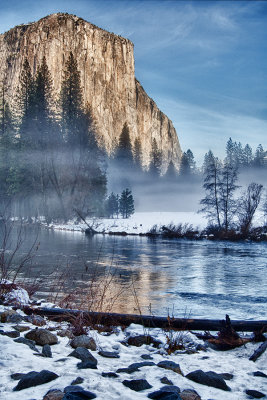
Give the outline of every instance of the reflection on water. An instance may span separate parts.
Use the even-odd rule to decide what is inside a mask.
[[[83,287],[90,284],[92,271],[96,269],[98,280],[104,275],[107,267],[116,272],[116,276],[109,288],[115,293],[123,287],[127,288],[114,310],[118,312],[136,312],[137,305],[132,292],[128,288],[133,279],[139,303],[143,312],[147,314],[150,305],[153,312],[158,315],[165,315],[168,311],[176,316],[189,315],[193,317],[223,318],[226,312],[233,318],[266,319],[265,310],[267,295],[266,269],[267,243],[236,243],[201,241],[175,240],[153,240],[143,237],[117,237],[97,235],[92,237],[86,236],[82,233],[42,230],[39,234],[40,247],[34,261],[32,275],[42,277],[46,282],[38,296],[43,297],[47,296],[55,276],[55,267],[57,267],[57,275],[68,266],[71,274],[67,282],[69,288]],[[34,230],[29,230],[27,238],[28,244],[34,239]]]

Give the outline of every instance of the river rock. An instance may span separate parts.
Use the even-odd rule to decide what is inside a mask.
[[[70,345],[72,348],[83,347],[91,350],[94,351],[96,350],[96,344],[94,339],[93,338],[86,335],[79,335],[81,336],[77,336],[71,340]]]
[[[43,356],[48,358],[52,358],[52,353],[51,348],[49,344],[45,344],[42,349],[42,354]]]
[[[102,372],[102,376],[104,377],[115,378],[119,377],[117,376],[119,375],[113,372]]]
[[[146,345],[152,345],[157,348],[161,345],[162,345],[162,342],[156,339],[149,335],[139,335],[135,336],[130,336],[127,340],[128,345],[137,346],[135,347],[140,347],[145,344]]]
[[[20,334],[19,332],[15,330],[13,331],[8,331],[10,332],[6,331],[0,330],[0,335],[7,336],[11,338],[17,338],[21,335]]]
[[[96,395],[93,393],[89,391],[84,390],[82,387],[78,386],[71,386],[73,385],[65,387],[64,392],[65,394],[63,398],[65,400],[77,400],[82,399],[80,400],[92,399],[96,398]]]
[[[77,358],[84,362],[85,361],[90,361],[96,364],[97,364],[97,361],[95,357],[89,352],[87,348],[82,347],[78,347],[68,355]]]
[[[183,374],[180,368],[179,364],[176,363],[172,361],[165,360],[160,362],[157,365],[158,367],[163,368],[169,370],[171,370],[183,376]]]
[[[166,385],[173,385],[173,382],[170,380],[165,376],[161,378],[160,381],[162,383]]]
[[[58,375],[50,371],[46,370],[42,370],[41,372],[37,372],[33,371],[26,374],[21,378],[17,385],[13,390],[15,391],[19,391],[30,387],[37,386],[42,384],[47,383],[58,378]]]
[[[78,385],[84,382],[84,379],[81,377],[77,377],[76,379],[71,382],[72,387],[74,385]]]
[[[218,374],[212,371],[204,372],[201,370],[196,370],[186,375],[186,379],[187,378],[195,382],[208,386],[213,387],[227,391],[231,390],[226,384],[223,378]]]
[[[260,371],[257,371],[253,372],[253,374],[254,376],[267,378],[267,375],[264,373]]]
[[[31,329],[29,328],[31,327],[24,325],[14,325],[16,326],[12,326],[12,328],[21,333],[26,331]]]
[[[120,354],[119,356],[118,352],[115,352],[103,351],[102,350],[98,352],[99,355],[105,358],[120,358]]]
[[[197,392],[195,390],[191,389],[184,389],[180,394],[181,399],[184,400],[201,400],[201,398]]]
[[[27,339],[23,337],[19,337],[19,338],[14,340],[14,342],[19,343],[21,343],[27,345],[32,350],[38,353],[40,351],[36,348],[35,343],[35,341],[28,339]]]
[[[265,397],[265,394],[256,390],[246,390],[246,392],[245,390],[246,394],[253,398],[261,398]]]
[[[43,346],[46,344],[53,345],[58,343],[58,337],[49,331],[50,330],[37,328],[25,334],[25,338],[30,340],[34,340],[38,346],[39,345]]]
[[[180,393],[180,388],[176,386],[169,386],[167,385],[154,392],[150,393],[147,397],[151,399],[162,400],[166,399],[167,400],[181,400]]]
[[[49,390],[43,398],[43,400],[62,400],[64,396],[64,393],[58,389],[53,389]]]
[[[77,364],[77,368],[80,369],[97,369],[97,363],[94,362],[89,360],[87,360],[82,362],[81,362]]]
[[[116,373],[126,373],[130,374],[135,372],[140,370],[138,369],[145,366],[154,366],[155,364],[154,362],[144,361],[145,362],[134,363],[125,368],[121,368],[117,369]]]
[[[153,357],[149,354],[142,354],[141,357],[142,359],[147,360],[153,360]]]
[[[125,380],[122,382],[124,386],[128,387],[129,388],[134,391],[138,392],[144,390],[152,388],[152,386],[146,381],[148,380],[142,379],[138,379],[134,380]]]

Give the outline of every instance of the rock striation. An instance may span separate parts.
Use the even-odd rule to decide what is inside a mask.
[[[152,141],[155,137],[158,147],[162,150],[165,164],[172,159],[177,167],[182,154],[178,138],[172,123],[164,113],[159,110],[156,104],[147,94],[135,77],[133,43],[129,40],[106,31],[84,20],[73,15],[58,13],[47,16],[36,22],[17,26],[5,33],[0,35],[0,82],[4,81],[7,88],[7,96],[11,103],[15,101],[16,93],[24,61],[27,57],[33,74],[34,74],[44,55],[53,79],[55,95],[59,95],[65,63],[71,50],[77,60],[81,76],[85,104],[89,106],[95,122],[98,141],[111,153],[118,142],[124,123],[128,122],[132,143],[139,137],[141,142],[145,165],[148,164]]]

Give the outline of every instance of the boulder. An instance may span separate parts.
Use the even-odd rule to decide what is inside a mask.
[[[50,390],[49,390],[43,398],[43,400],[62,400],[64,396],[64,393],[61,391],[57,389],[52,389]]]
[[[103,351],[102,350],[97,353],[103,357],[108,358],[120,358],[120,354],[119,356],[118,352],[115,352]]]
[[[16,330],[7,332],[7,331],[0,330],[0,335],[7,336],[11,338],[18,338],[20,335],[21,334],[17,331]]]
[[[16,325],[11,327],[13,328],[13,329],[21,333],[26,331],[31,329],[29,328],[31,327],[24,325]]]
[[[58,375],[50,371],[46,370],[42,370],[41,372],[37,372],[33,371],[26,374],[21,378],[17,385],[13,390],[15,391],[19,391],[30,387],[37,386],[42,384],[47,383],[58,378]]]
[[[160,362],[157,365],[158,367],[163,368],[169,370],[171,370],[183,376],[183,374],[180,368],[179,364],[176,363],[172,361],[165,360]]]
[[[79,386],[75,386],[71,385],[72,386],[67,386],[64,390],[64,395],[63,400],[81,400],[92,399],[96,398],[96,395],[93,393],[89,391],[84,390],[83,388]]]
[[[97,363],[93,362],[89,360],[85,361],[84,361],[77,364],[77,368],[80,369],[97,369]]]
[[[128,345],[139,347],[145,344],[146,345],[152,345],[157,348],[162,344],[162,342],[157,340],[151,336],[149,335],[139,335],[135,336],[130,336],[127,341]]]
[[[71,382],[72,387],[74,385],[78,385],[84,382],[84,379],[81,377],[77,377],[76,379]]]
[[[117,376],[119,375],[113,372],[102,372],[102,376],[104,377],[115,378],[119,377]]]
[[[89,352],[87,348],[82,347],[78,347],[68,355],[77,358],[84,362],[85,361],[90,361],[96,364],[97,364],[97,361],[95,357]]]
[[[58,342],[58,337],[49,331],[50,330],[37,328],[25,334],[25,338],[31,340],[36,341],[34,342],[38,345],[44,346],[45,344],[52,345],[57,344]]]
[[[26,373],[15,373],[10,375],[11,379],[15,380],[19,380],[26,375],[24,374]]]
[[[253,398],[258,398],[256,399],[266,397],[265,394],[256,390],[246,390],[246,392],[245,390],[246,394]]]
[[[167,385],[154,392],[150,393],[147,397],[151,399],[160,400],[181,400],[180,393],[180,388],[176,386],[169,386]]]
[[[161,378],[160,381],[162,383],[166,385],[173,385],[173,382],[170,380],[165,376]]]
[[[52,353],[51,348],[49,344],[45,344],[42,349],[42,354],[43,356],[48,358],[52,358]]]
[[[72,348],[83,347],[91,350],[94,351],[96,350],[96,344],[94,339],[93,338],[86,335],[82,335],[74,337],[72,340],[71,339],[70,345]]]
[[[124,386],[125,386],[131,389],[132,390],[137,392],[152,388],[152,386],[146,381],[148,380],[142,379],[137,379],[135,380],[125,380],[122,382]]]
[[[186,375],[186,379],[187,378],[195,382],[208,386],[213,387],[227,391],[231,390],[226,384],[223,378],[218,374],[212,371],[204,372],[201,370],[196,370]]]
[[[184,390],[180,393],[180,395],[181,399],[184,400],[201,400],[201,398],[195,390],[191,389],[186,389]]]

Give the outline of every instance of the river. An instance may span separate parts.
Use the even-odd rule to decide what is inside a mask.
[[[38,280],[40,285],[35,295],[39,298],[64,298],[70,291],[69,301],[82,303],[83,307],[96,307],[101,296],[105,297],[105,307],[111,307],[114,312],[138,313],[141,308],[143,314],[170,315],[177,317],[224,318],[226,312],[233,319],[266,319],[267,281],[266,277],[267,243],[198,241],[158,239],[135,236],[118,237],[120,236],[97,235],[90,237],[82,233],[41,229],[38,234],[39,247],[33,259],[29,278],[29,271],[19,275],[27,282]],[[36,236],[36,229],[27,229],[23,245],[25,250],[33,241]],[[85,301],[82,293],[88,295]],[[92,291],[95,298],[91,298]],[[66,300],[64,306],[69,305]]]

